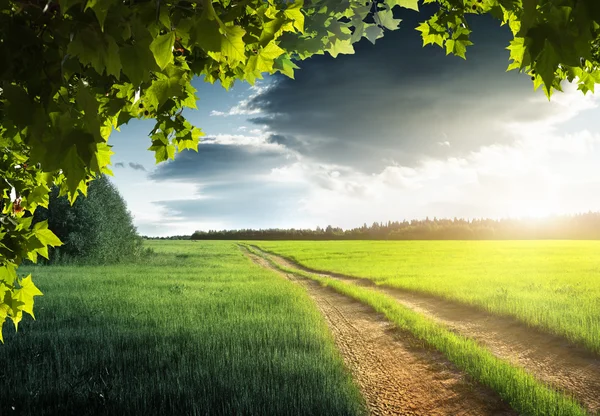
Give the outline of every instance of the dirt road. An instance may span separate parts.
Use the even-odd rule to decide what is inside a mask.
[[[411,309],[425,315],[462,335],[476,340],[487,348],[498,357],[522,367],[542,381],[573,396],[592,413],[600,412],[600,359],[595,355],[577,346],[562,338],[527,326],[511,318],[498,316],[484,312],[474,307],[438,298],[428,295],[375,285],[370,280],[353,278],[333,273],[325,273],[312,270],[297,264],[283,257],[264,252],[269,258],[285,267],[307,271],[323,276],[342,280],[350,283],[372,287],[389,295]]]
[[[292,274],[282,273],[267,261],[246,251],[247,255],[256,263],[263,267],[271,269],[305,288],[325,318],[333,334],[336,344],[367,402],[371,415],[454,415],[511,415],[515,414],[494,392],[470,380],[441,354],[425,347],[410,334],[399,330],[369,307],[308,279],[299,278]]]

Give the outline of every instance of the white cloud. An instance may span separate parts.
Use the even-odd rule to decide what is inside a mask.
[[[560,125],[573,117],[596,107],[598,101],[569,88],[557,101],[557,111],[542,121],[506,126],[517,139],[513,144],[485,146],[462,157],[439,159],[424,159],[416,167],[406,167],[393,162],[373,175],[361,173],[350,168],[316,163],[306,159],[271,171],[269,181],[307,183],[309,191],[299,202],[301,212],[319,223],[350,227],[366,222],[426,217],[496,217],[540,216],[600,210],[600,177],[597,163],[600,158],[600,133],[583,129],[577,133],[560,134]]]
[[[551,115],[536,121],[523,120],[506,122],[505,127],[508,132],[518,136],[526,136],[546,134],[553,132],[562,124],[572,119],[582,112],[598,107],[599,97],[592,94],[583,95],[582,92],[577,90],[576,84],[563,83],[564,92],[555,92],[549,102],[543,94],[537,94],[529,99],[529,105],[544,108]]]
[[[200,144],[218,144],[229,145],[252,146],[266,146],[270,145],[266,142],[266,137],[259,135],[247,135],[237,134],[239,135],[231,134],[218,134],[203,140]]]
[[[266,92],[272,87],[272,84],[256,82],[254,86],[250,87],[251,94],[241,100],[227,111],[222,111],[212,110],[209,116],[224,117],[246,115],[257,115],[262,113],[262,109],[251,105],[253,99]]]
[[[201,189],[197,184],[177,182],[162,183],[147,179],[146,175],[139,172],[130,172],[130,175],[117,175],[110,180],[115,183],[121,193],[127,201],[127,206],[133,217],[134,223],[141,235],[162,236],[191,233],[190,226],[184,217],[170,211],[166,208],[156,204],[157,201],[166,200],[194,200],[205,199],[211,196],[201,194]],[[201,224],[196,224],[200,229],[205,227]],[[216,226],[221,224],[211,224]]]

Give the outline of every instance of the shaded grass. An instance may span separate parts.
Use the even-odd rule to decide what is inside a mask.
[[[307,272],[282,266],[263,255],[272,265],[283,271],[314,280],[339,292],[372,307],[376,311],[381,313],[400,328],[408,331],[431,347],[441,352],[454,364],[482,384],[493,389],[518,412],[523,415],[540,416],[544,415],[563,416],[588,415],[586,411],[572,399],[540,383],[531,375],[520,368],[498,358],[472,340],[456,334],[426,317],[405,307],[389,296],[375,290],[359,286]],[[262,254],[250,247],[250,251],[258,255]]]
[[[377,284],[431,294],[479,307],[489,312],[513,317],[527,324],[564,337],[596,353],[600,352],[600,241],[545,241],[338,241],[316,242],[256,242],[258,246],[289,258],[309,268],[370,279]]]
[[[39,415],[104,415],[127,414],[164,415],[306,415],[314,414],[355,415],[364,413],[363,401],[338,353],[325,323],[310,299],[302,289],[255,265],[230,242],[160,242],[150,244],[156,254],[144,263],[106,267],[81,266],[32,268],[38,286],[46,295],[36,300],[36,322],[24,319],[17,334],[7,324],[4,331],[6,344],[0,347],[0,414]]]

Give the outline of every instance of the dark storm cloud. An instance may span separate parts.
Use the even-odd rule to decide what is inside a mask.
[[[272,141],[289,147],[322,161],[353,166],[368,171],[377,171],[385,163],[414,164],[424,156],[439,157],[462,154],[493,143],[510,143],[514,138],[503,128],[506,122],[532,120],[547,116],[557,109],[542,100],[538,105],[528,102],[534,97],[529,79],[524,75],[505,71],[508,64],[508,53],[505,49],[510,39],[509,30],[490,18],[479,18],[472,22],[474,46],[468,50],[466,61],[454,56],[446,57],[442,49],[430,46],[423,48],[419,33],[413,29],[418,22],[412,13],[397,32],[389,32],[373,46],[364,39],[356,48],[356,54],[334,59],[328,56],[318,56],[300,64],[302,69],[296,72],[296,80],[281,77],[274,87],[252,99],[248,106],[263,111],[262,116],[251,119],[255,124],[266,125],[274,135]],[[288,142],[287,137],[295,137],[295,142]]]
[[[232,181],[236,182],[253,175],[268,174],[271,169],[290,163],[287,153],[280,149],[261,146],[206,143],[212,139],[207,139],[199,147],[198,152],[185,151],[177,155],[175,159],[161,165],[149,175],[152,180],[185,180],[200,184]]]
[[[280,134],[272,134],[267,137],[266,141],[267,143],[278,144],[286,147],[293,150],[300,151],[304,149],[306,145],[295,137],[290,135],[285,136]]]
[[[140,171],[146,171],[145,167],[141,164],[132,162],[129,162],[129,167],[135,170]]]
[[[267,138],[267,142],[270,143],[285,145],[289,143],[289,139],[285,136],[277,134],[272,134]]]

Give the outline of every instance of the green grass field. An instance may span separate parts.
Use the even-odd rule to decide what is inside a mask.
[[[494,313],[513,316],[526,323],[563,336],[600,354],[600,241],[329,241],[319,242],[297,241],[293,242],[256,242],[259,247],[285,256],[311,268],[371,279],[378,284],[428,293],[478,306]]]
[[[269,260],[274,267],[289,273],[293,273],[316,281],[373,308],[381,313],[398,327],[408,331],[429,346],[441,352],[454,364],[482,384],[494,390],[521,415],[540,416],[550,415],[555,416],[584,416],[588,414],[580,405],[569,397],[541,383],[531,374],[497,357],[473,340],[455,333],[426,317],[404,306],[391,297],[381,292],[301,270],[288,268]],[[249,249],[257,255],[262,255],[251,247]]]
[[[146,241],[154,253],[139,263],[108,266],[45,266],[21,268],[20,274],[32,273],[45,296],[36,299],[36,321],[25,318],[16,334],[9,323],[4,328],[6,344],[0,347],[0,415],[103,415],[126,414],[169,415],[364,415],[365,403],[334,345],[328,326],[303,288],[250,261],[234,242]],[[568,337],[598,352],[600,347],[600,242],[566,241],[399,241],[342,242],[256,242],[259,247],[288,257],[311,268],[372,279],[376,283],[429,293],[482,307],[494,313],[511,315],[528,323]],[[493,389],[519,413],[530,415],[584,415],[587,411],[568,397],[542,384],[533,375],[500,359],[474,341],[457,334],[375,290],[300,271],[293,271],[364,303],[429,346],[442,352],[449,360],[480,383]]]
[[[303,289],[254,264],[231,242],[149,242],[157,253],[140,264],[99,267],[82,266],[29,268],[20,272],[33,272],[36,283],[46,295],[36,300],[36,321],[25,318],[16,335],[10,323],[4,326],[5,344],[0,347],[0,414],[99,415],[234,415],[238,414],[275,415],[355,415],[363,413],[363,402],[334,345],[324,321]]]

